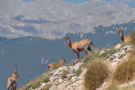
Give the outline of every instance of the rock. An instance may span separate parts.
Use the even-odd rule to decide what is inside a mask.
[[[132,50],[132,46],[131,45],[127,45],[121,48],[126,51],[131,51]]]
[[[49,79],[51,83],[52,82],[56,80],[57,78],[58,80],[58,76],[53,76],[55,75],[51,76]]]
[[[81,64],[82,66],[83,62],[79,62],[73,66],[68,67],[70,68],[70,73],[72,73],[77,70],[80,66]]]
[[[54,83],[51,88],[48,90],[56,90],[57,87]]]
[[[67,70],[69,69],[65,66],[63,66],[59,68],[52,72],[53,73],[53,77],[54,76],[62,74],[62,70]]]
[[[113,48],[116,49],[120,49],[122,45],[123,44],[118,44]]]
[[[104,51],[102,51],[98,54],[100,55],[106,52]]]

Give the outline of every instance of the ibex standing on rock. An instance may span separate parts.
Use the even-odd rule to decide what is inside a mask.
[[[16,90],[17,84],[16,78],[19,78],[19,75],[17,73],[17,65],[16,68],[15,68],[13,73],[11,77],[8,78],[7,87],[8,90],[11,89],[12,90]]]
[[[88,52],[87,50],[91,51],[91,47],[89,46],[94,45],[91,43],[93,42],[88,39],[84,39],[80,41],[74,42],[73,43],[70,41],[70,37],[66,37],[65,39],[66,41],[69,46],[69,48],[70,46],[72,50],[77,54],[79,60],[80,56],[79,53],[80,51],[84,51],[87,56]]]
[[[130,36],[125,36],[124,37],[122,28],[119,28],[118,31],[118,33],[120,37],[123,42],[127,42],[130,41]]]

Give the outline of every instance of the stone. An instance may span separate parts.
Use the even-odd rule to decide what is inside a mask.
[[[106,52],[104,51],[102,51],[98,54],[100,55]]]
[[[123,44],[118,44],[113,48],[116,49],[120,49],[122,45]]]

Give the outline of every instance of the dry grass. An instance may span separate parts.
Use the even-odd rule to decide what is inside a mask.
[[[120,90],[120,88],[117,82],[113,80],[112,82],[111,80],[111,82],[107,88],[105,89],[108,90]]]
[[[108,76],[109,74],[109,70],[106,64],[101,60],[95,60],[93,61],[92,61],[90,65],[87,69],[86,73],[84,77],[84,84],[85,90],[94,90],[99,87],[100,87],[100,86]]]
[[[135,46],[135,30],[132,30],[134,31],[130,34],[131,44]]]
[[[135,58],[134,60],[135,55],[133,54],[131,54],[129,60],[127,60],[123,62],[117,67],[115,73],[114,71],[113,80],[114,78],[117,82],[118,80],[118,83],[122,84],[128,82],[133,79],[135,78]]]

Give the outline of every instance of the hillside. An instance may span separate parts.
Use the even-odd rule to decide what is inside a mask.
[[[33,79],[38,77],[43,73],[47,71],[47,65],[51,62],[59,62],[59,57],[64,56],[67,61],[66,65],[67,64],[69,63],[73,60],[76,59],[76,55],[69,47],[66,43],[64,37],[61,39],[57,39],[53,40],[37,37],[26,37],[22,38],[10,39],[4,38],[0,38],[0,55],[1,61],[0,59],[1,67],[0,72],[2,72],[1,77],[1,82],[0,80],[1,85],[0,89],[6,89],[7,79],[11,74],[14,66],[17,65],[18,65],[18,72],[21,78],[18,79],[18,86],[19,88],[25,85],[29,76],[31,76]],[[117,31],[118,30],[113,28],[116,27],[123,27],[124,31],[123,30],[124,35],[129,35],[132,31],[134,29],[135,23],[131,22],[118,25],[114,25],[107,27],[101,26],[95,27],[95,33],[89,33],[82,35],[82,33],[71,34],[71,33],[66,34],[66,36],[70,36],[72,41],[72,42],[77,41],[84,39],[89,39],[93,41],[93,45],[92,48],[93,50],[97,48],[108,48],[113,46],[117,44],[122,42],[119,37]],[[84,52],[81,53],[81,58],[83,58],[84,54]],[[34,67],[35,69],[35,65],[37,70],[35,73]],[[60,50],[58,49],[56,48],[60,48]],[[25,68],[24,66],[25,64]]]
[[[29,84],[24,87],[23,86],[23,90],[128,90],[134,90],[135,81],[134,80],[135,66],[135,62],[134,58],[135,54],[134,52],[135,52],[134,46],[135,48],[135,41],[134,43],[135,37],[135,32],[134,32],[130,35],[131,41],[127,43],[125,43],[119,44],[111,48],[107,49],[94,50],[91,52],[81,60],[74,60],[71,65],[69,65],[63,66],[51,72],[47,72],[42,75],[38,78],[34,80],[31,80]]]

